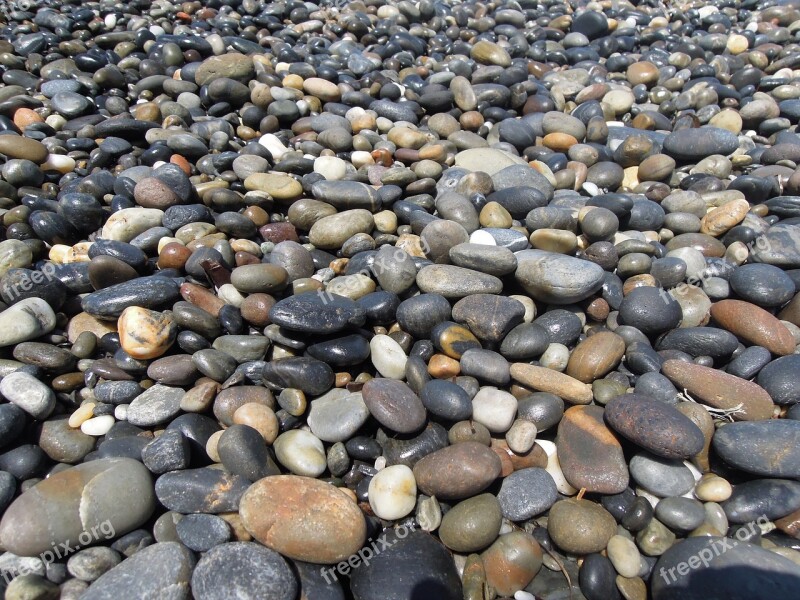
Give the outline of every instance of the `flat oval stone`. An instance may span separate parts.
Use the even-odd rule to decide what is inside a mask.
[[[422,593],[433,593],[437,600],[459,600],[463,599],[461,581],[451,554],[434,536],[419,530],[409,531],[408,527],[401,526],[397,530],[390,529],[380,535],[374,543],[383,550],[371,560],[362,564],[350,574],[351,589],[355,600],[406,600]]]
[[[643,452],[631,458],[629,466],[631,477],[643,488],[661,498],[673,496],[680,496],[690,491],[695,485],[694,477],[690,469],[679,460],[667,459]]]
[[[684,129],[670,133],[664,140],[663,147],[665,152],[678,160],[687,161],[697,161],[714,154],[728,155],[734,152],[738,146],[738,139],[736,135],[727,130],[715,127],[705,126],[706,127]]]
[[[505,477],[497,496],[503,516],[512,521],[524,521],[547,511],[558,499],[558,492],[555,482],[550,474],[543,468],[532,467],[517,470]]]
[[[323,217],[314,223],[309,232],[309,239],[313,245],[321,249],[332,250],[340,248],[346,240],[359,233],[371,233],[374,226],[374,221],[372,213],[364,209],[354,209],[345,211],[329,216]]]
[[[92,461],[53,474],[27,490],[7,508],[0,523],[0,541],[7,550],[21,556],[35,556],[52,549],[53,545],[77,540],[81,533],[96,528],[102,532],[109,522],[115,535],[122,535],[140,526],[149,519],[156,506],[150,473],[139,461],[126,458],[106,458]]]
[[[213,468],[200,468],[169,472],[158,478],[155,485],[155,493],[160,503],[170,510],[184,514],[193,513],[209,513],[214,514],[238,511],[240,500],[250,484],[248,480],[238,475],[231,474],[221,469]]]
[[[128,408],[127,421],[134,425],[148,427],[167,422],[180,412],[180,403],[185,393],[181,388],[171,387],[164,385],[156,384],[146,390],[132,401]]]
[[[702,432],[690,419],[675,408],[667,404],[639,394],[634,393],[619,396],[607,403],[604,414],[607,423],[616,431],[631,441],[657,455],[667,458],[689,458],[700,452],[705,444]]]
[[[784,479],[755,479],[734,486],[732,496],[721,505],[730,523],[746,523],[762,519],[774,520],[788,515],[800,509],[800,482]]]
[[[373,417],[384,426],[399,433],[411,433],[417,431],[423,427],[426,421],[426,411],[420,399],[405,383],[395,380],[379,378],[375,378],[366,382],[362,389],[363,400]]]
[[[629,480],[628,471],[621,445],[614,434],[603,422],[603,408],[598,406],[574,406],[566,411],[559,425],[556,446],[561,469],[568,482],[577,489],[585,488],[590,492],[609,494],[619,493],[627,488]]]
[[[45,420],[52,413],[56,406],[56,396],[52,389],[25,371],[16,371],[5,376],[0,382],[0,393],[5,399],[19,407],[36,419]]]
[[[505,247],[471,243],[463,243],[452,247],[449,251],[449,257],[454,265],[499,277],[506,275],[514,271],[517,266],[517,260],[512,251]]]
[[[243,525],[251,535],[264,545],[291,559],[324,564],[337,563],[356,553],[366,539],[366,525],[363,514],[352,499],[332,485],[313,479],[291,475],[279,475],[265,478],[253,484],[242,497],[239,509]]]
[[[662,373],[666,376],[680,389],[684,389],[697,399],[715,408],[730,411],[734,419],[752,421],[771,419],[775,407],[768,393],[757,384],[712,368],[672,359],[664,362]]]
[[[274,389],[296,388],[314,396],[321,395],[333,387],[335,378],[333,371],[326,363],[310,357],[290,357],[267,363],[263,369],[263,380],[270,387]]]
[[[191,551],[180,543],[169,541],[155,544],[142,548],[94,581],[81,597],[91,600],[113,600],[117,598],[132,597],[153,598],[162,597],[171,599],[188,598],[190,593],[189,588],[191,575],[195,565],[195,559]]]
[[[800,477],[800,421],[782,419],[751,422],[732,423],[719,428],[714,435],[712,442],[715,451],[725,462],[736,468],[746,472],[769,477]]]
[[[102,319],[115,319],[121,315],[125,309],[134,306],[142,308],[153,309],[162,305],[171,304],[180,298],[180,293],[178,284],[170,278],[157,276],[139,278],[109,287],[89,294],[82,299],[81,306],[86,313]]]
[[[26,298],[4,310],[0,315],[0,346],[8,346],[31,340],[49,333],[56,327],[56,317],[54,311],[46,301],[40,298]]]
[[[420,399],[427,410],[434,415],[450,421],[457,421],[469,419],[472,415],[472,403],[469,394],[461,387],[451,381],[433,379],[424,385],[420,393]],[[0,392],[3,386],[0,382]]]
[[[20,159],[29,160],[38,164],[44,163],[47,159],[49,153],[46,146],[40,142],[31,138],[17,135],[2,135],[0,138],[0,152],[11,159]]]
[[[590,383],[597,379],[602,378],[618,365],[625,353],[625,342],[620,336],[612,332],[603,331],[588,337],[577,345],[570,356],[565,373],[585,383]]]
[[[497,454],[486,446],[477,442],[462,442],[433,452],[425,456],[414,465],[413,470],[418,487],[423,493],[447,500],[457,500],[473,496],[487,488],[501,473],[501,461]]]
[[[286,298],[273,305],[269,312],[270,320],[274,323],[290,330],[308,333],[327,334],[338,332],[349,327],[358,327],[364,324],[366,317],[366,313],[364,309],[351,299],[333,294],[323,294],[308,293]]]
[[[776,598],[792,598],[800,596],[800,566],[788,559],[750,543],[718,537],[690,537],[669,549],[660,557],[653,570],[658,576],[652,578],[651,589],[654,600],[706,600],[713,597],[736,598],[741,597],[745,589],[748,600],[772,600]],[[693,562],[697,566],[688,568]],[[698,559],[706,556],[706,561]]]
[[[800,355],[795,354],[776,359],[763,367],[758,374],[757,381],[770,395],[775,403],[781,405],[793,405],[800,401],[800,380],[797,376],[800,371]]]
[[[349,394],[345,391],[337,388],[311,402],[307,422],[312,432],[321,440],[327,442],[343,442],[351,438],[369,418],[370,413],[363,399],[361,392]]]
[[[475,294],[498,294],[502,292],[503,286],[502,281],[495,276],[468,269],[451,265],[436,264],[423,267],[417,274],[416,281],[418,286],[423,292],[439,294],[447,298],[461,298]]]
[[[296,597],[298,586],[296,579],[285,559],[276,552],[252,542],[234,542],[218,545],[206,552],[198,562],[191,579],[192,595],[198,600],[234,600],[247,595],[265,600],[291,600]]]
[[[469,553],[484,549],[492,543],[498,536],[502,520],[500,506],[496,497],[487,493],[470,498],[459,503],[444,515],[439,530],[440,539],[447,547],[456,552]]]
[[[711,308],[712,318],[721,326],[751,344],[765,347],[774,354],[781,356],[794,353],[795,345],[794,338],[787,328],[775,317],[763,309],[748,302],[726,299],[713,304]]]
[[[611,538],[616,532],[617,525],[611,514],[598,504],[585,499],[570,498],[555,503],[551,508],[549,514],[547,529],[550,536],[557,546],[566,552],[583,555],[603,550]]]
[[[586,299],[598,290],[603,285],[604,269],[597,264],[566,255],[538,250],[524,250],[516,254],[518,264],[515,274],[516,281],[536,300],[554,304],[569,304]]]
[[[793,297],[795,292],[795,285],[791,278],[781,269],[773,265],[761,264],[746,264],[738,267],[733,271],[729,281],[732,290],[742,299],[762,307],[778,307],[783,305]]]
[[[682,327],[678,329],[673,329],[660,338],[656,345],[656,350],[679,350],[695,357],[700,356],[710,356],[716,359],[722,359],[730,357],[738,347],[738,341],[735,335],[725,330],[713,327]]]

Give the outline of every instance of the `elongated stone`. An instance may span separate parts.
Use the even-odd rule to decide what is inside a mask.
[[[653,453],[666,458],[691,458],[702,450],[704,445],[704,438],[700,429],[687,417],[670,405],[642,395],[634,393],[616,397],[607,403],[605,410],[605,420],[613,429],[628,439]]]
[[[593,398],[592,387],[568,375],[543,367],[521,363],[513,363],[510,368],[511,377],[520,383],[537,391],[548,392],[560,397],[566,401],[575,404],[589,404]]]
[[[712,368],[677,360],[666,360],[661,371],[681,390],[685,390],[696,399],[714,408],[730,411],[735,420],[759,421],[771,418],[775,407],[768,393],[757,384]]]

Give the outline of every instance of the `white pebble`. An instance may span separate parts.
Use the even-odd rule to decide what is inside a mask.
[[[259,143],[270,151],[275,161],[279,161],[288,150],[278,138],[273,134],[266,134],[259,139]]]
[[[304,476],[316,478],[324,472],[327,464],[325,451],[322,441],[310,432],[298,429],[288,431],[278,436],[273,444],[277,460],[294,474]]]
[[[569,351],[567,347],[562,344],[556,343],[551,343],[540,358],[540,362],[541,366],[557,371],[562,372],[565,370],[569,360]]]
[[[375,367],[382,376],[386,378],[399,380],[403,378],[405,374],[406,363],[408,358],[399,344],[393,339],[386,335],[376,335],[370,342],[370,347],[371,359]]]
[[[343,179],[346,173],[346,162],[340,158],[333,156],[319,156],[314,161],[314,172],[322,175],[328,180],[339,180]]]
[[[47,418],[55,408],[56,402],[55,394],[50,388],[28,373],[17,371],[5,376],[0,383],[0,394],[36,419],[43,420]]]
[[[114,415],[117,420],[123,421],[127,421],[128,410],[129,404],[122,404],[115,407]]]
[[[244,300],[244,296],[231,284],[223,284],[218,290],[218,296],[226,303],[236,307],[240,307]]]
[[[368,492],[369,503],[375,515],[382,519],[391,520],[402,518],[407,515],[414,509],[416,502],[417,489],[415,479],[412,471],[407,465],[393,465],[382,470],[372,478],[369,485]]]
[[[473,420],[485,426],[490,432],[501,433],[508,431],[512,424],[518,408],[518,401],[512,394],[487,385],[481,389],[472,400],[473,414]]]
[[[497,242],[492,235],[484,230],[479,230],[474,231],[470,236],[469,241],[471,243],[485,245],[496,246]]]
[[[94,436],[103,436],[111,429],[115,422],[114,416],[110,415],[101,415],[103,416],[94,417],[83,422],[80,427],[82,432],[87,435]]]

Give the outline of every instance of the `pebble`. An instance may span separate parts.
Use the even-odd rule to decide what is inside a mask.
[[[475,552],[483,549],[490,545],[497,537],[500,531],[502,520],[500,506],[497,498],[488,492],[460,502],[444,515],[439,531],[440,538],[445,545],[453,551],[466,553]]]
[[[629,483],[629,476],[621,445],[615,435],[604,423],[604,410],[598,406],[573,406],[566,411],[559,425],[556,440],[556,445],[560,467],[566,480],[577,489],[585,488],[589,491],[608,494],[614,494],[623,491]]]
[[[77,465],[53,475],[30,488],[13,502],[5,511],[0,524],[0,541],[7,550],[23,556],[37,555],[52,548],[52,544],[78,540],[81,533],[95,528],[102,533],[93,538],[110,539],[103,529],[111,525],[111,537],[120,536],[140,526],[149,519],[155,508],[155,499],[149,473],[140,462],[127,458],[105,458]]]
[[[184,546],[174,541],[151,544],[135,553],[115,567],[105,573],[92,583],[82,596],[91,600],[110,600],[114,598],[131,594],[154,597],[163,594],[166,589],[172,597],[179,598],[188,596],[190,582],[195,563],[195,559],[190,551]]]
[[[643,452],[635,455],[630,461],[630,469],[631,477],[646,490],[660,497],[680,496],[690,491],[694,486],[694,478],[691,470],[678,460],[663,458]]]
[[[53,391],[37,379],[28,373],[21,371],[16,371],[4,377],[0,382],[0,393],[10,402],[18,406],[37,420],[44,420],[52,413],[56,405],[56,397]]]
[[[588,554],[605,549],[616,530],[616,524],[613,517],[601,506],[587,500],[571,498],[557,501],[550,509],[547,530],[554,543],[565,552],[577,554]]]
[[[407,465],[393,465],[381,470],[370,480],[368,494],[370,505],[375,515],[383,519],[390,520],[400,519],[412,512],[416,504],[417,494],[417,488],[413,473]]]
[[[797,581],[797,565],[758,546],[750,543],[713,536],[708,536],[689,538],[680,544],[675,545],[662,555],[654,567],[656,573],[664,573],[667,577],[659,576],[652,581],[653,600],[663,600],[678,595],[689,600],[705,598],[710,594],[723,594],[734,597],[743,589],[752,585],[751,598],[791,597],[800,591]],[[706,562],[694,561],[696,566],[690,569],[690,557],[707,556],[710,551],[712,555]],[[716,554],[717,547],[725,547],[727,551]],[[753,573],[755,580],[748,576],[742,577],[743,573]]]
[[[736,468],[752,474],[770,477],[797,477],[796,473],[800,472],[800,456],[794,451],[797,446],[795,441],[800,433],[800,423],[793,420],[765,420],[765,421],[733,423],[721,428],[713,437],[713,446],[716,453],[727,463]]]
[[[470,497],[486,489],[500,474],[502,465],[499,456],[488,448],[478,442],[466,441],[434,451],[421,459],[413,467],[414,476],[418,487],[423,493],[443,499],[458,499]]]
[[[689,458],[697,454],[703,449],[704,439],[702,431],[686,416],[671,406],[639,394],[635,393],[620,396],[607,403],[604,413],[605,420],[611,427],[626,438],[652,453],[665,458]]]
[[[602,268],[591,262],[560,254],[538,250],[524,250],[516,255],[518,263],[514,279],[536,300],[556,304],[568,304],[586,299],[602,286],[604,273]]]
[[[191,576],[191,585],[193,597],[200,599],[228,599],[239,598],[245,595],[272,600],[288,600],[294,598],[298,590],[298,583],[287,562],[276,552],[252,542],[233,542],[218,545],[211,549],[200,558]],[[179,524],[183,522],[188,517],[184,517]]]
[[[497,497],[503,517],[513,521],[524,521],[547,511],[558,500],[558,491],[552,476],[543,468],[525,468],[515,471],[504,479]]]
[[[716,409],[727,411],[737,420],[764,420],[772,417],[774,405],[768,393],[755,383],[721,372],[709,367],[672,359],[664,362],[662,372],[680,389],[685,389],[691,396]]]
[[[350,497],[330,485],[317,480],[291,475],[279,475],[263,479],[249,487],[241,500],[239,509],[243,525],[254,538],[269,548],[290,559],[325,564],[337,563],[354,554],[365,542],[367,529],[363,514]]]

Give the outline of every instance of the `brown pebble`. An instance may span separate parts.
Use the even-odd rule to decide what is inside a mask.
[[[510,368],[512,378],[524,385],[537,391],[550,392],[573,404],[588,404],[593,400],[592,387],[568,375],[543,367],[521,363],[513,363]]]
[[[562,470],[567,481],[577,489],[584,488],[588,491],[606,494],[614,494],[622,492],[629,484],[629,473],[620,442],[612,431],[604,424],[604,408],[592,405],[590,406],[574,406],[566,410],[559,425],[556,441],[557,451]]]
[[[771,418],[775,407],[769,394],[757,384],[715,369],[679,360],[670,359],[664,362],[662,373],[672,381],[680,391],[685,390],[695,399],[718,409],[729,410],[741,408],[731,416],[736,420],[763,420]]]
[[[170,242],[165,245],[159,254],[157,265],[159,269],[182,269],[189,258],[192,254],[192,251],[182,244],[178,242]]]
[[[604,376],[618,365],[624,355],[626,347],[623,339],[617,334],[607,331],[603,331],[588,337],[577,345],[570,357],[566,370],[566,374],[585,383],[589,383]]]
[[[711,308],[711,316],[721,327],[729,331],[750,344],[762,346],[774,354],[781,356],[793,354],[795,349],[795,341],[791,332],[774,316],[765,310],[751,303],[739,300],[726,299],[713,304]]]
[[[436,354],[431,357],[428,366],[428,371],[431,376],[440,379],[447,379],[459,375],[460,371],[460,364],[458,361],[443,354]]]
[[[271,323],[269,316],[269,312],[276,301],[271,295],[264,293],[255,293],[247,296],[242,303],[240,307],[242,318],[255,327],[265,327]]]

